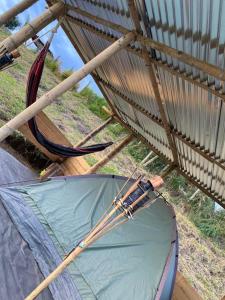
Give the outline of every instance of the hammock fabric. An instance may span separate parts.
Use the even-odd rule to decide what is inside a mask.
[[[80,156],[103,150],[114,143],[111,142],[105,143],[92,145],[84,147],[68,147],[63,145],[57,144],[48,140],[40,131],[38,127],[36,121],[34,117],[27,122],[31,131],[36,140],[50,152],[57,155],[65,157],[71,157]],[[38,88],[39,86],[43,71],[45,59],[49,49],[50,43],[51,42],[47,42],[36,58],[30,70],[28,78],[26,96],[26,103],[27,107],[34,103],[36,101]]]

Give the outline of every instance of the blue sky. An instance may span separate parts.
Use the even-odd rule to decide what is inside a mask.
[[[55,57],[58,57],[61,62],[62,69],[70,69],[77,70],[82,67],[83,63],[81,59],[72,45],[66,35],[60,27],[58,31],[55,36],[51,46],[51,49]],[[42,13],[45,9],[46,3],[44,0],[40,0],[24,12],[19,15],[19,19],[22,25],[29,20],[31,20]],[[79,83],[81,88],[89,83],[91,88],[100,95],[101,94],[97,86],[91,76],[87,76],[87,77]],[[0,0],[1,4],[0,5],[0,14],[19,2],[21,0]],[[39,35],[43,34],[56,25],[56,22],[52,22],[51,24],[40,32]],[[42,41],[46,41],[50,33],[42,38]],[[60,46],[63,45],[63,47]]]

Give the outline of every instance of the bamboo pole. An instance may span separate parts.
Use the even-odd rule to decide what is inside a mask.
[[[17,32],[4,40],[0,43],[0,56],[5,55],[3,54],[8,53],[16,49],[26,41],[49,24],[54,20],[61,15],[65,13],[65,5],[61,2],[57,2],[57,3],[47,9],[43,14],[39,16],[29,23],[27,24]]]
[[[167,166],[163,169],[161,174],[159,175],[163,178],[164,178],[170,174],[176,167],[174,164],[171,164]]]
[[[153,153],[153,151],[150,151],[146,157],[140,162],[140,165],[142,165],[146,162],[147,162],[150,157]],[[138,144],[142,142],[140,141],[139,141]]]
[[[39,0],[23,0],[4,13],[0,15],[0,27],[5,24],[13,18],[31,6],[36,2]]]
[[[144,167],[146,167],[157,159],[158,159],[158,156],[157,155],[153,157],[143,164]]]
[[[157,81],[155,71],[151,62],[151,60],[149,56],[149,52],[145,44],[142,44],[142,50],[143,58],[146,64],[146,68],[147,68],[150,81],[153,91],[154,96],[158,106],[162,121],[163,125],[168,141],[169,146],[173,156],[174,163],[178,166],[178,156],[176,147],[172,134],[171,135],[170,125],[166,115],[164,104],[161,97],[158,84]],[[129,0],[128,3],[130,13],[136,29],[139,34],[143,33],[142,32],[138,14],[134,0]]]
[[[102,167],[111,159],[120,151],[129,143],[130,143],[133,138],[133,135],[131,134],[124,138],[122,142],[117,146],[106,156],[100,161],[90,168],[85,174],[90,174],[95,173],[98,169]]]
[[[112,116],[109,118],[102,124],[98,127],[96,128],[92,131],[79,142],[75,145],[75,147],[79,147],[83,145],[98,133],[106,127],[109,123],[113,121],[113,117]]]
[[[79,70],[74,73],[51,90],[41,97],[34,103],[16,116],[2,127],[0,129],[0,142],[2,141],[11,134],[22,125],[54,101],[58,97],[71,88],[82,79],[109,58],[120,50],[127,46],[131,41],[135,39],[135,32],[131,32],[124,36],[123,36],[91,60],[87,63]]]

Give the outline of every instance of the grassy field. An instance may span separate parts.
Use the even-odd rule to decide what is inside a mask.
[[[204,234],[194,226],[186,216],[190,214],[190,210],[184,205],[189,196],[194,192],[195,188],[187,184],[183,178],[174,175],[168,181],[164,189],[164,196],[174,205],[177,215],[180,243],[180,248],[179,269],[198,291],[202,298],[208,300],[214,300],[222,298],[225,294],[224,278],[225,266],[225,253],[215,245],[212,238],[206,238]],[[47,114],[63,133],[75,144],[94,128],[101,124],[102,120],[99,116],[99,108],[90,100],[93,95],[83,92],[79,94],[75,90],[71,90],[58,99],[45,110]],[[21,46],[21,52],[22,56],[16,65],[0,73],[0,123],[3,124],[25,108],[25,92],[27,73],[36,55],[33,51]],[[149,151],[145,146],[135,141],[126,148],[103,168],[98,172],[122,175],[129,175],[134,169],[138,165],[138,173],[143,173],[149,176],[153,173],[159,172],[165,166],[159,158],[150,166],[143,169],[137,164]],[[59,83],[62,79],[62,75],[55,62],[48,61],[45,68],[43,77],[38,94],[41,95]],[[118,124],[111,124],[95,138],[91,141],[94,143],[112,140],[118,142],[126,133]],[[108,150],[103,153],[98,153],[94,155],[84,156],[90,166],[94,164],[104,156]],[[8,34],[0,29],[0,39],[2,39]],[[200,194],[197,196],[204,200],[204,195]],[[104,104],[102,99],[97,102]]]

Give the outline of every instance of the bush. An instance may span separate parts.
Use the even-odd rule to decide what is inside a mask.
[[[108,125],[108,130],[116,137],[117,137],[123,133],[127,132],[126,128],[125,128],[118,123],[114,123],[116,124],[112,124]]]
[[[137,162],[141,162],[148,154],[150,150],[149,149],[146,145],[145,145],[141,143],[140,145],[138,141],[135,141],[131,143],[127,146],[128,152]]]
[[[13,30],[20,26],[21,24],[18,19],[17,17],[14,17],[8,21],[5,25],[5,27],[9,29],[9,30]]]
[[[108,114],[101,108],[104,106],[108,106],[107,102],[104,98],[97,95],[93,90],[88,87],[85,87],[80,93],[81,96],[87,99],[87,105],[90,110],[96,115],[102,119],[105,120],[108,118]]]
[[[181,175],[177,175],[177,174],[175,171],[172,176],[170,178],[168,182],[169,186],[173,189],[171,190],[177,191],[181,188],[185,188],[187,185],[186,179],[182,176]]]
[[[58,76],[60,73],[61,75],[60,68],[60,62],[56,59],[50,58],[52,57],[47,56],[45,62],[46,65],[54,74]]]

